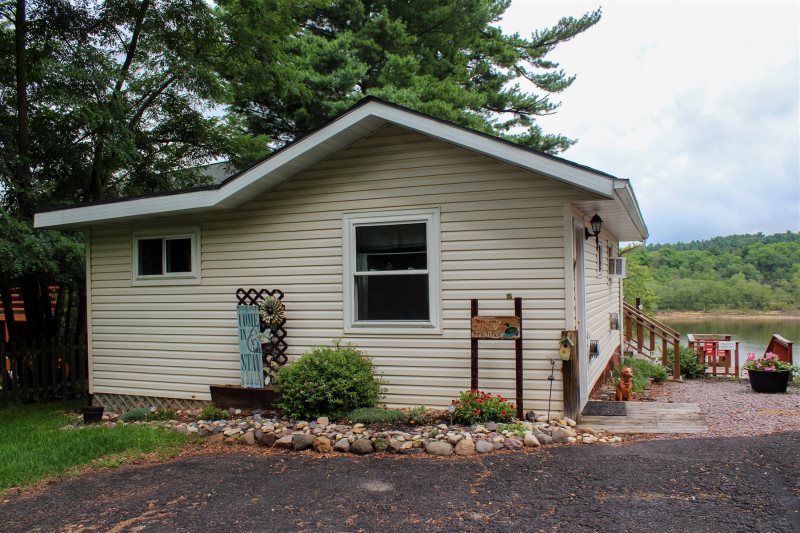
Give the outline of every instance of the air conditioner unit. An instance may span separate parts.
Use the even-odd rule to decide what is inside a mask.
[[[623,257],[613,257],[608,259],[609,269],[609,274],[611,277],[622,278],[626,278],[627,266],[627,259]]]

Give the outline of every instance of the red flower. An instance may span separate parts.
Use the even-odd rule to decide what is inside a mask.
[[[500,415],[503,417],[507,416],[507,412],[504,410],[500,412]]]
[[[484,404],[484,400],[483,399],[479,399],[478,402],[480,404]]]
[[[478,416],[479,416],[481,411],[479,410],[481,409],[475,409],[473,413],[473,415],[477,417]]]

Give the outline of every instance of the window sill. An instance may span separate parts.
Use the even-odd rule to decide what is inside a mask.
[[[393,325],[385,323],[367,324],[353,324],[344,328],[344,334],[363,335],[441,335],[442,331],[441,327],[430,324],[410,324],[406,325],[402,324]]]
[[[132,281],[132,286],[159,286],[182,285],[198,285],[202,282],[200,277],[157,277],[155,278],[134,278]]]

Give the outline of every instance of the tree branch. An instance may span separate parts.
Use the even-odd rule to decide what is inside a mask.
[[[128,128],[132,130],[138,123],[146,111],[152,104],[177,78],[177,76],[173,74],[168,77],[162,84],[145,97],[128,123]]]

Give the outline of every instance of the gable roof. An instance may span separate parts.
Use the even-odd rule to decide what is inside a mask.
[[[533,150],[487,134],[473,130],[373,97],[366,97],[334,119],[271,154],[262,161],[216,184],[181,191],[38,211],[33,219],[35,227],[77,229],[113,221],[133,220],[155,215],[182,214],[202,211],[231,209],[264,192],[387,124],[393,124],[528,170],[594,194],[601,200],[613,200],[625,208],[639,235],[630,240],[647,238],[647,231],[629,182],[591,168],[554,156]],[[624,196],[633,202],[623,202]]]

